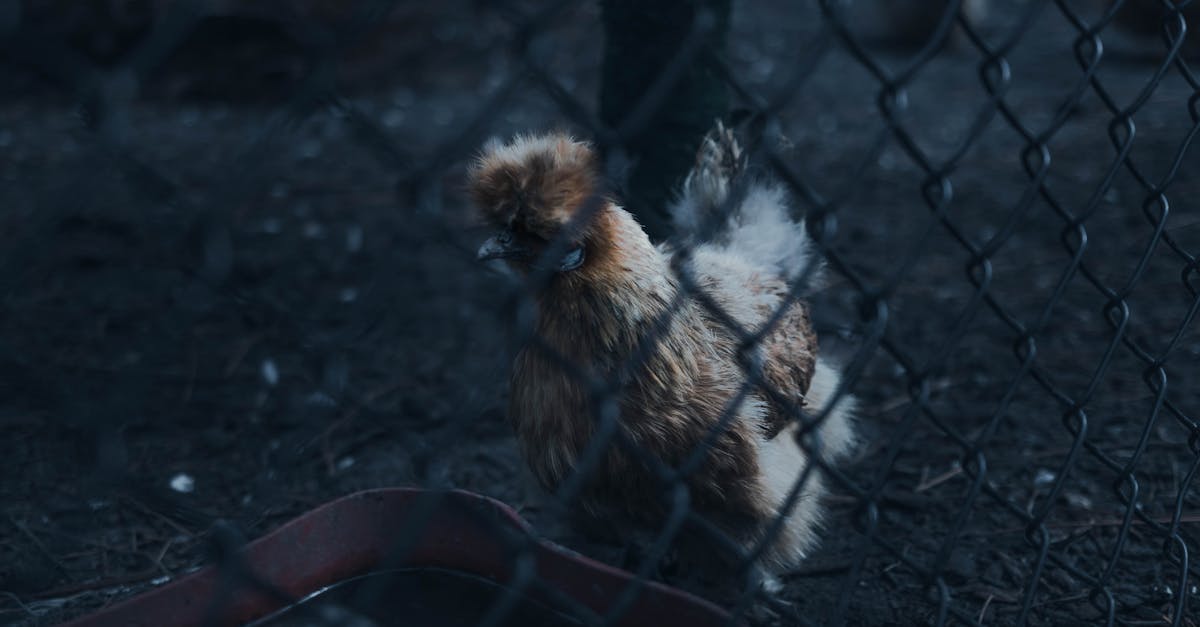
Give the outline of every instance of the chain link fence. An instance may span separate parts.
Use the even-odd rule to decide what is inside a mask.
[[[735,621],[783,624],[1198,624],[1200,499],[1192,483],[1200,463],[1200,340],[1193,325],[1200,300],[1197,135],[1200,123],[1195,1],[673,2],[642,8],[627,2],[441,3],[25,2],[0,3],[2,191],[0,414],[5,433],[0,548],[0,622],[45,625],[83,615],[212,564],[237,586],[296,601],[243,566],[239,546],[322,502],[359,489],[393,485],[469,489],[513,505],[541,536],[633,572],[636,580],[603,614],[563,599],[566,624],[619,624],[649,579],[679,585],[720,602]],[[823,286],[796,279],[783,302],[808,302],[823,356],[842,365],[842,394],[857,397],[859,443],[847,462],[822,463],[812,434],[829,412],[790,410],[813,462],[795,478],[803,486],[819,474],[829,490],[819,546],[768,595],[758,588],[746,548],[716,534],[706,540],[743,558],[718,591],[672,569],[671,544],[695,520],[681,471],[621,438],[619,388],[559,355],[555,364],[593,389],[594,435],[567,479],[549,494],[531,485],[504,414],[506,371],[516,350],[555,351],[526,328],[536,282],[506,280],[473,262],[483,232],[464,194],[465,167],[488,137],[565,127],[597,146],[613,192],[658,239],[671,236],[663,208],[681,182],[702,136],[718,116],[737,128],[755,170],[785,184],[830,275]],[[586,482],[614,446],[640,458],[664,503],[663,524],[633,548],[600,541],[571,520]],[[531,540],[507,536],[513,579],[482,615],[482,625],[519,624],[523,593],[554,588],[530,568]],[[389,624],[386,590],[361,590],[335,613],[302,612],[305,624]],[[635,371],[683,302],[696,302],[715,319],[733,321],[678,263],[672,269],[684,295],[648,334],[629,368]],[[392,556],[399,565],[431,515],[428,505],[398,525]],[[747,363],[738,396],[786,397]],[[749,347],[766,334],[730,324],[729,335]]]

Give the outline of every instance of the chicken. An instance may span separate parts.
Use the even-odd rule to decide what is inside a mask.
[[[794,566],[815,546],[825,488],[820,471],[810,474],[789,512],[782,511],[792,489],[810,462],[798,441],[797,408],[812,416],[829,409],[813,438],[828,463],[845,455],[852,445],[853,397],[835,394],[841,381],[838,369],[820,357],[806,306],[795,301],[747,355],[729,327],[686,288],[690,282],[748,332],[759,330],[784,302],[789,282],[820,268],[801,223],[791,221],[783,187],[744,176],[744,159],[731,131],[719,127],[706,137],[672,212],[681,241],[654,246],[632,215],[603,193],[592,147],[563,134],[519,136],[507,143],[492,140],[469,169],[468,189],[484,220],[499,231],[479,249],[480,260],[502,259],[519,274],[547,277],[536,297],[535,335],[540,343],[520,350],[512,367],[508,413],[524,458],[542,485],[553,490],[574,471],[600,423],[590,383],[562,366],[563,359],[587,376],[619,386],[618,439],[591,470],[579,502],[593,515],[660,525],[671,503],[650,466],[636,451],[645,452],[671,468],[680,468],[694,451],[706,446],[697,466],[686,478],[691,508],[748,551],[761,541],[770,522],[782,513],[788,520],[760,557],[757,572],[768,577]],[[777,396],[756,385],[742,396],[746,357]],[[720,210],[729,198],[737,199],[727,219]]]

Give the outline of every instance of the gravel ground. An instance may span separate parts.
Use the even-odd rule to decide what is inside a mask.
[[[506,304],[515,287],[472,263],[480,239],[461,193],[463,162],[486,135],[575,125],[544,91],[528,84],[493,102],[519,66],[504,50],[514,31],[503,12],[452,1],[435,10],[402,6],[381,31],[339,58],[340,105],[288,110],[308,70],[287,48],[253,36],[215,56],[202,38],[192,40],[120,109],[118,133],[92,131],[69,91],[50,85],[20,63],[1,66],[0,231],[10,234],[0,252],[0,451],[0,624],[50,624],[108,605],[199,567],[212,521],[229,520],[252,538],[326,500],[364,488],[412,484],[465,488],[504,500],[551,538],[611,562],[613,553],[545,515],[541,492],[529,484],[503,414],[505,371],[514,349]],[[844,472],[820,551],[786,583],[783,623],[824,622],[844,610],[849,624],[923,624],[938,620],[931,568],[947,591],[952,621],[1010,625],[1018,618],[1046,533],[1053,558],[1041,568],[1028,620],[1036,625],[1095,624],[1106,617],[1092,582],[1103,575],[1119,624],[1162,624],[1180,594],[1190,598],[1184,625],[1197,625],[1196,565],[1181,591],[1179,566],[1163,551],[1173,519],[1193,556],[1200,547],[1200,497],[1190,482],[1200,459],[1200,337],[1191,318],[1200,285],[1193,256],[1200,251],[1200,161],[1186,143],[1196,121],[1194,88],[1173,69],[1156,84],[1148,44],[1105,32],[1111,51],[1096,76],[1119,107],[1155,86],[1137,110],[1130,159],[1150,183],[1167,182],[1166,240],[1154,237],[1155,195],[1127,168],[1120,169],[1087,218],[1083,270],[1067,276],[1074,248],[1060,212],[1084,213],[1117,157],[1107,130],[1114,114],[1090,91],[1043,142],[1052,159],[1043,196],[1025,203],[1031,183],[1020,159],[1025,140],[999,115],[973,128],[989,101],[980,79],[981,54],[963,39],[922,66],[909,84],[899,124],[935,165],[970,143],[947,175],[954,193],[941,222],[921,194],[928,176],[894,138],[880,144],[879,82],[846,48],[833,45],[779,113],[787,166],[836,208],[836,260],[872,290],[888,284],[885,346],[875,347],[856,282],[838,270],[813,299],[823,350],[864,367],[852,390],[862,399],[863,444]],[[821,25],[816,7],[742,1],[736,4],[728,65],[755,94],[774,94],[812,52]],[[1080,77],[1070,24],[1052,4],[1040,12],[1006,57],[1012,78],[1003,102],[1035,135],[1053,121]],[[567,93],[594,104],[601,52],[597,7],[577,2],[545,24],[534,50]],[[873,60],[890,73],[903,69],[915,52],[885,43],[887,18],[860,2],[849,13]],[[1028,5],[997,1],[980,29],[990,44],[1001,42]],[[991,239],[984,302],[972,281],[984,276],[963,240],[980,249]],[[1030,327],[1039,322],[1033,370],[1022,369],[1027,344],[1009,321]],[[858,490],[872,491],[879,516],[865,524]],[[1130,314],[1114,350],[1113,302]],[[1027,534],[1027,515],[1045,511],[1042,528]],[[1086,412],[1086,439],[1070,410],[1074,402]],[[984,482],[975,461],[971,441],[987,462]],[[1147,366],[1171,345],[1161,373]],[[916,380],[928,389],[920,403],[910,394]],[[461,149],[441,150],[466,133]]]

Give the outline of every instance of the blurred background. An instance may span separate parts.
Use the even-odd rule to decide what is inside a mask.
[[[1194,139],[1200,127],[1200,3],[1158,1],[878,0],[783,2],[760,0],[490,2],[66,0],[2,1],[0,10],[0,624],[50,624],[106,606],[198,568],[213,521],[227,520],[250,539],[331,498],[364,488],[399,485],[466,488],[514,505],[545,536],[611,563],[614,555],[546,512],[542,495],[527,479],[503,412],[516,285],[472,262],[483,233],[462,194],[464,166],[486,138],[561,127],[598,143],[615,189],[656,239],[671,236],[662,210],[714,118],[744,132],[761,169],[787,182],[829,257],[831,281],[811,297],[822,349],[846,363],[862,405],[863,445],[837,483],[829,528],[818,554],[785,581],[796,616],[822,624],[1197,624],[1200,499],[1193,482],[1200,456],[1200,343],[1194,317],[1200,302],[1200,168]]]

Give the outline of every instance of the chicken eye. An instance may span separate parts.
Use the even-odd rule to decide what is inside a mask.
[[[572,250],[565,255],[560,262],[559,271],[570,271],[576,269],[581,266],[585,258],[584,248],[581,246]]]
[[[497,242],[503,245],[509,245],[513,243],[514,237],[512,231],[506,230],[501,232],[497,236]]]

